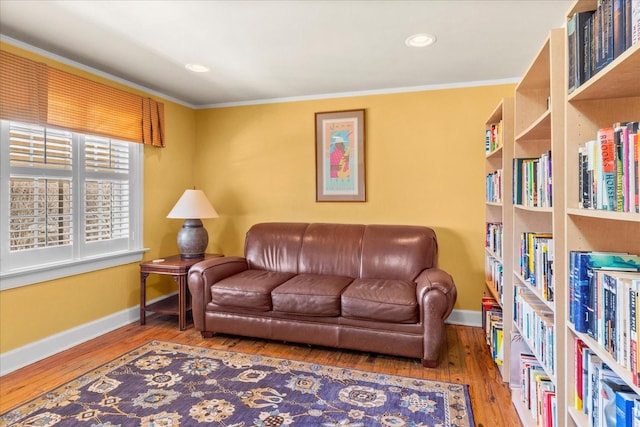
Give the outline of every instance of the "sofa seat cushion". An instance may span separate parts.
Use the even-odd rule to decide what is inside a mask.
[[[341,296],[342,290],[354,280],[348,277],[310,274],[299,274],[274,289],[271,295],[274,312],[278,312],[311,316],[340,316]]]
[[[416,299],[416,286],[414,282],[401,280],[381,279],[355,279],[342,294],[341,301],[342,316],[348,318],[400,323],[418,323],[418,305]]]
[[[272,310],[271,291],[295,275],[291,273],[284,273],[261,270],[246,270],[215,283],[211,288],[211,302],[217,305],[244,308],[249,308],[253,310],[266,311]]]

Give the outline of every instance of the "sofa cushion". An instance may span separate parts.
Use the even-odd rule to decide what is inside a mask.
[[[361,273],[359,277],[366,279],[399,279],[413,281],[425,269],[435,267],[437,248],[437,242],[435,233],[431,228],[420,226],[390,225],[367,225],[362,238],[361,265]]]
[[[304,234],[300,250],[299,265],[298,273],[305,274],[328,275],[348,277],[360,277],[362,235],[365,229],[364,225],[331,224],[319,223],[309,224]]]
[[[291,273],[284,273],[259,270],[246,270],[215,283],[211,288],[211,302],[220,306],[226,306],[248,308],[255,310],[268,311],[272,310],[271,292],[275,288],[295,275]]]
[[[315,316],[340,316],[341,296],[342,290],[354,279],[348,277],[307,274],[300,274],[290,279],[273,290],[271,294],[273,310],[277,312]]]
[[[416,323],[418,319],[418,307],[416,299],[416,286],[414,282],[388,279],[355,279],[341,295],[341,304],[342,316],[349,318],[401,323]]]
[[[299,254],[302,243],[302,239],[308,224],[304,223],[261,223],[253,226],[247,233],[245,241],[245,257],[250,269],[276,271],[292,273],[298,273]]]

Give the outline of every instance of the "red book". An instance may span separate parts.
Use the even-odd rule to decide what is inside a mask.
[[[575,402],[574,403],[576,410],[582,411],[583,409],[583,349],[588,346],[580,339],[575,339],[575,391],[574,389]]]

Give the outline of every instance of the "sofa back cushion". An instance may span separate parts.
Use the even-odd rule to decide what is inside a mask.
[[[423,269],[435,267],[437,252],[437,242],[435,232],[428,227],[404,225],[376,225],[308,223],[261,223],[253,226],[247,233],[245,244],[245,255],[250,269],[266,270],[286,273],[326,275],[368,279],[389,279],[413,281]]]
[[[365,229],[365,225],[336,224],[314,223],[308,226],[303,237],[299,261],[299,273],[340,276],[355,278],[359,277],[361,260],[361,247],[363,234]]]
[[[437,251],[437,242],[435,232],[428,227],[400,225],[368,225],[364,232],[362,244],[362,265],[360,277],[364,279],[391,279],[414,280],[421,271],[435,266]]]
[[[248,263],[249,269],[253,269],[274,271],[298,274],[298,260],[303,236],[308,224],[302,223],[261,223],[253,226],[247,233],[245,241],[245,257]]]

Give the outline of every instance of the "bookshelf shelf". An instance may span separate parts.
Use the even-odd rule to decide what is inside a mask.
[[[516,388],[511,388],[512,398],[512,402],[517,412],[520,417],[523,426],[528,427],[537,427],[538,425],[531,415],[529,408],[527,408],[523,402],[522,394],[521,390]]]
[[[545,109],[545,112],[538,118],[527,128],[525,129],[519,134],[515,138],[517,142],[523,142],[533,140],[548,139],[550,134],[551,128],[551,111]]]
[[[567,208],[567,215],[577,217],[583,217],[606,220],[622,221],[633,222],[640,222],[640,216],[636,213],[632,213],[609,211],[573,208]]]
[[[532,294],[542,303],[549,309],[553,311],[555,308],[553,301],[549,301],[545,299],[541,291],[532,285],[522,278],[523,277],[514,271],[514,276],[515,276],[519,284],[528,290]]]
[[[495,158],[500,160],[502,156],[502,151],[503,147],[498,147],[498,148],[486,154],[486,158],[489,159]]]
[[[541,207],[537,207],[518,205],[514,205],[514,209],[521,211],[536,212],[534,213],[545,214],[552,214],[553,212],[553,208]]]
[[[636,43],[603,69],[568,96],[568,102],[574,102],[584,100],[604,99],[634,97],[640,96],[640,85],[638,84],[640,65],[640,44]]]

